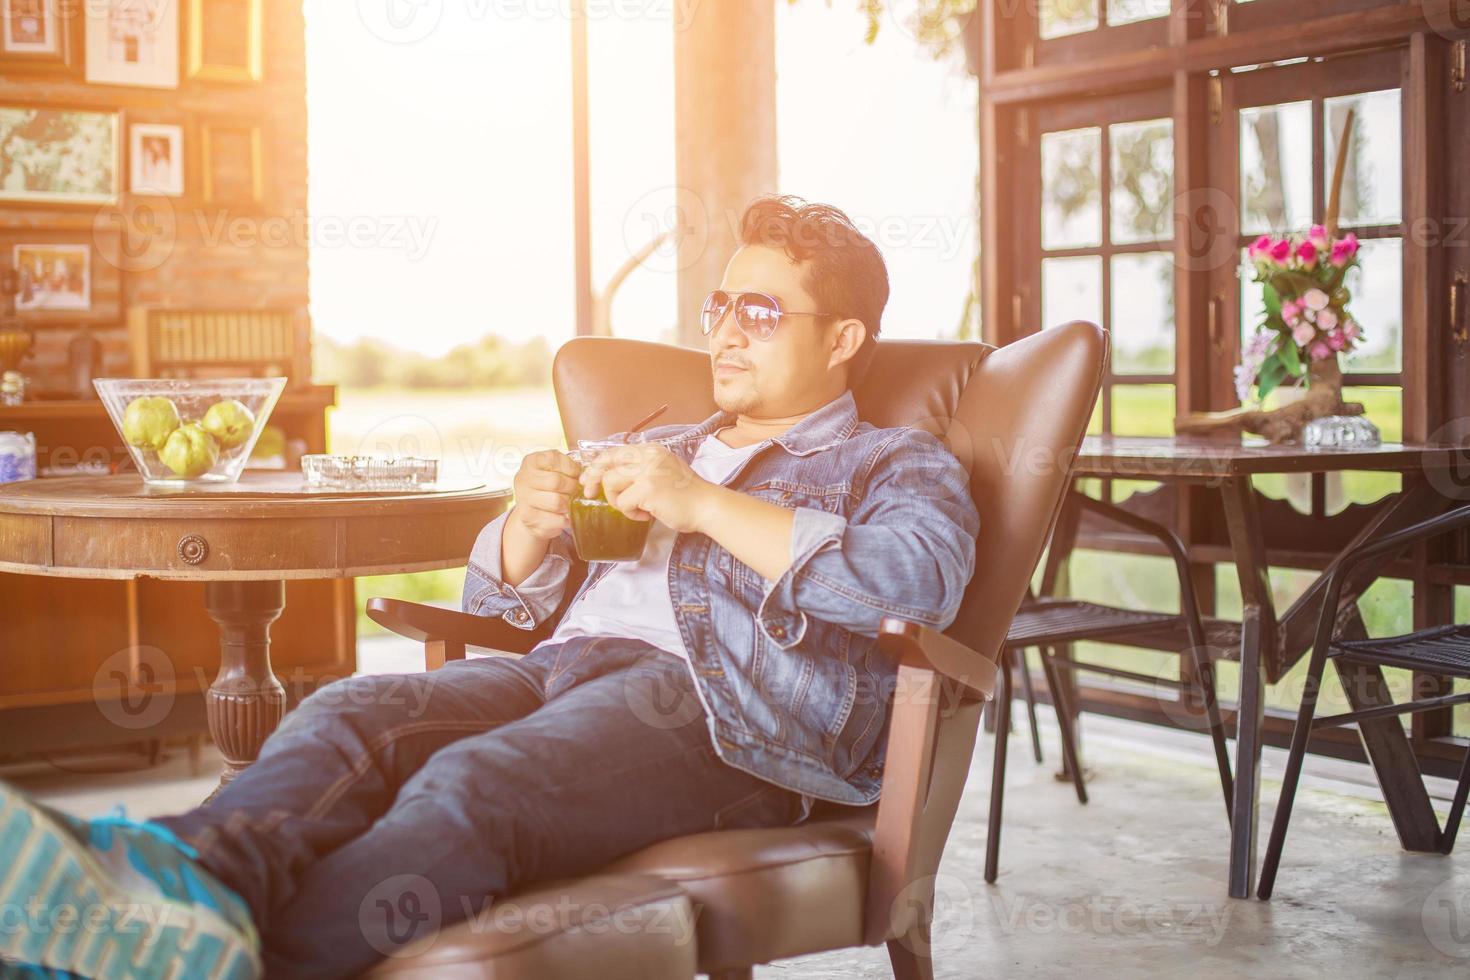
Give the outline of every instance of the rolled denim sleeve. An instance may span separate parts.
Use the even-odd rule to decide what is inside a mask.
[[[505,523],[509,516],[508,511],[484,527],[478,535],[469,559],[462,599],[462,610],[468,613],[490,617],[499,617],[514,626],[528,630],[535,628],[554,613],[563,595],[572,559],[572,545],[569,531],[551,541],[546,557],[534,572],[516,586],[509,585],[502,580],[501,543]]]
[[[768,587],[756,615],[761,628],[779,647],[790,648],[802,640],[809,616],[869,636],[876,636],[881,619],[890,615],[943,630],[953,621],[973,571],[979,522],[964,468],[932,435],[909,428],[881,448],[861,485],[866,488],[862,500],[847,517],[812,507],[796,508],[791,539],[792,565]]]

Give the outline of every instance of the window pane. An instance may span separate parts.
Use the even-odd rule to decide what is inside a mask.
[[[1040,0],[1038,11],[1039,35],[1043,40],[1092,30],[1099,27],[1095,0]]]
[[[1163,17],[1170,12],[1170,0],[1107,0],[1106,17],[1108,24],[1116,25]]]
[[[1042,259],[1042,319],[1044,327],[1055,326],[1076,319],[1102,324],[1102,258],[1097,256]]]
[[[1363,241],[1359,253],[1360,265],[1349,271],[1344,283],[1352,294],[1347,308],[1363,330],[1360,345],[1344,359],[1344,371],[1398,372],[1402,368],[1402,242],[1399,238]]]
[[[1346,161],[1340,202],[1339,227],[1396,223],[1400,220],[1402,198],[1400,93],[1397,89],[1328,99],[1324,101],[1325,150],[1323,179],[1325,200],[1330,195],[1332,174],[1344,121],[1349,109],[1356,110],[1350,148]]]
[[[1172,120],[1162,119],[1118,124],[1110,126],[1111,174],[1111,238],[1114,243],[1132,243],[1169,240],[1172,236]]]
[[[1139,436],[1168,436],[1173,434],[1173,422],[1175,415],[1175,388],[1169,384],[1149,385],[1113,385],[1112,390],[1112,432],[1116,434]]]
[[[1402,389],[1398,387],[1382,386],[1344,386],[1342,392],[1344,402],[1358,402],[1364,406],[1364,416],[1376,426],[1385,442],[1398,442],[1402,440]]]
[[[1265,318],[1263,284],[1253,281],[1255,270],[1246,250],[1241,251],[1241,262],[1237,275],[1240,285],[1240,349],[1244,350],[1247,342]]]
[[[1042,248],[1094,247],[1101,244],[1100,170],[1101,130],[1092,128],[1044,133],[1041,138],[1042,194]]]
[[[1240,112],[1241,221],[1243,234],[1254,235],[1269,232],[1305,231],[1311,220],[1312,158],[1311,102],[1302,102],[1245,109]]]
[[[1111,296],[1112,368],[1114,373],[1174,373],[1174,321],[1173,263],[1170,252],[1115,255],[1111,261]]]

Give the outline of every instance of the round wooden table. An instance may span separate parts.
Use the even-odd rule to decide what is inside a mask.
[[[205,581],[206,609],[221,629],[220,671],[205,695],[209,729],[226,760],[222,784],[252,762],[286,710],[285,691],[269,664],[269,630],[284,608],[284,580],[338,578],[432,570],[464,565],[478,531],[507,508],[510,490],[471,484],[443,485],[401,492],[307,490],[299,473],[246,472],[237,484],[178,489],[148,486],[137,474],[43,479],[0,486],[0,571],[35,575],[111,579],[150,578]]]

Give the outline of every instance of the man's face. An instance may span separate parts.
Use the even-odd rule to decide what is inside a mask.
[[[809,316],[783,316],[778,327],[767,341],[748,338],[735,323],[733,311],[728,311],[708,337],[716,403],[724,411],[761,418],[781,418],[807,413],[827,403],[842,391],[842,369],[832,364],[838,324],[834,319]],[[728,293],[761,292],[776,298],[783,311],[841,313],[821,309],[803,287],[803,266],[789,258],[783,250],[765,246],[743,246],[732,256],[719,287]]]

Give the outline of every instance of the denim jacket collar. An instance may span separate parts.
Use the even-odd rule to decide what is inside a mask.
[[[804,456],[830,448],[848,439],[857,430],[858,420],[855,401],[849,389],[772,440],[793,456]],[[736,421],[733,413],[721,411],[683,433],[679,440],[687,445],[696,445],[705,438]]]

